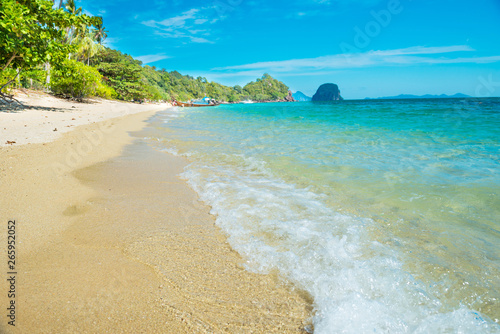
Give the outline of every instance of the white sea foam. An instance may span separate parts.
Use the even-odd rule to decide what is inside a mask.
[[[229,234],[229,241],[233,248],[246,257],[248,270],[265,273],[274,268],[278,269],[282,276],[306,291],[313,297],[315,310],[313,322],[316,333],[440,333],[444,332],[469,333],[498,333],[498,326],[464,306],[453,308],[444,305],[421,284],[405,271],[395,251],[377,242],[372,241],[367,234],[367,229],[374,221],[335,212],[323,203],[321,196],[271,177],[271,173],[265,169],[265,163],[257,161],[253,158],[244,158],[244,168],[239,170],[223,165],[211,166],[196,162],[192,163],[182,175],[199,194],[202,200],[211,205],[218,225]]]

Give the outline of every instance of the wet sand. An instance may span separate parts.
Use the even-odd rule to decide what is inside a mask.
[[[17,228],[16,327],[8,326],[6,316],[0,325],[0,331],[10,333],[221,333],[301,333],[307,327],[312,304],[307,295],[280,282],[277,275],[260,275],[247,272],[242,267],[242,258],[230,248],[223,233],[217,228],[207,206],[198,201],[196,193],[177,177],[187,162],[181,158],[155,151],[139,141],[133,144],[127,132],[139,130],[152,112],[113,119],[109,122],[82,126],[51,143],[0,148],[1,187],[3,194],[0,203],[3,215],[0,231],[0,243],[6,245],[7,219],[15,219]],[[6,307],[9,302],[6,293],[0,293],[0,303]],[[1,291],[8,291],[7,281],[2,279]]]

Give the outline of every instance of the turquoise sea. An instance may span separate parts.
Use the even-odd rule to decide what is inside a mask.
[[[500,333],[500,98],[483,99],[457,99],[344,101],[340,103],[272,103],[220,106],[212,108],[182,108],[157,114],[151,121],[146,141],[155,148],[187,157],[190,163],[181,176],[197,191],[201,199],[211,206],[218,226],[228,234],[230,245],[245,258],[247,270],[263,273],[277,270],[283,279],[308,292],[314,300],[314,333]]]

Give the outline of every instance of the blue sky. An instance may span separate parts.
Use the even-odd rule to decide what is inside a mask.
[[[209,80],[232,86],[243,85],[267,72],[289,86],[293,92],[299,90],[311,96],[320,84],[330,82],[338,84],[344,97],[350,99],[408,94],[454,94],[459,92],[474,96],[500,96],[500,0],[373,0],[290,0],[286,1],[238,0],[182,1],[81,0],[77,3],[90,14],[103,16],[106,28],[110,31],[106,45],[136,57],[151,66],[173,70],[196,77],[203,76]]]

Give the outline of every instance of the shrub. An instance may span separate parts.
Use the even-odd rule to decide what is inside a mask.
[[[99,83],[96,89],[95,97],[96,96],[98,96],[107,99],[116,99],[118,96],[117,92],[111,87],[110,87],[103,83]]]
[[[24,71],[21,74],[20,79],[22,87],[27,88],[31,88],[41,90],[45,88],[46,79],[47,77],[47,73],[44,69],[39,67],[40,68],[36,68]]]
[[[61,95],[74,98],[81,100],[87,97],[92,96],[112,97],[113,93],[113,90],[102,83],[102,76],[96,69],[74,60],[65,60],[61,67],[57,68],[54,73],[51,83],[52,91],[57,95]]]

